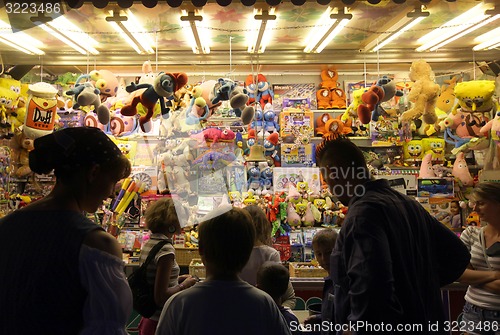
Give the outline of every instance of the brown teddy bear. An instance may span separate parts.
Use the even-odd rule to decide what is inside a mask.
[[[16,177],[21,178],[28,176],[31,172],[29,165],[29,151],[33,150],[33,139],[28,138],[23,132],[19,132],[14,135],[10,142],[11,152],[12,158],[11,156],[12,163],[14,168],[13,173]]]
[[[434,82],[434,74],[429,64],[424,60],[416,60],[411,64],[409,77],[414,83],[408,96],[408,100],[414,103],[413,107],[401,115],[402,120],[408,121],[410,120],[414,120],[422,116],[423,121],[431,125],[436,123],[438,119],[435,110],[436,103],[440,90],[440,86]]]

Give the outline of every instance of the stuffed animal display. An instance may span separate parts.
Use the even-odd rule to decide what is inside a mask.
[[[413,82],[412,88],[408,96],[409,101],[413,102],[413,107],[401,115],[402,120],[408,121],[416,119],[422,116],[424,121],[428,124],[435,124],[438,119],[436,115],[435,106],[440,89],[439,85],[434,82],[434,74],[430,65],[424,60],[417,60],[412,63],[410,68],[409,77]]]
[[[340,88],[340,84],[338,81],[338,73],[336,67],[331,67],[321,71],[321,78],[322,80],[316,93],[318,109],[341,109],[346,108],[346,99],[344,90]]]
[[[152,129],[151,121],[156,103],[159,101],[162,115],[168,114],[171,110],[166,106],[163,98],[172,98],[173,94],[184,86],[188,81],[188,76],[184,73],[160,73],[155,79],[153,84],[141,84],[137,85],[134,83],[129,84],[126,89],[129,93],[142,88],[146,88],[146,90],[139,96],[134,97],[129,105],[124,106],[121,110],[121,114],[128,116],[132,116],[137,114],[137,104],[140,103],[147,108],[147,114],[139,119],[139,125],[144,132],[148,132]]]

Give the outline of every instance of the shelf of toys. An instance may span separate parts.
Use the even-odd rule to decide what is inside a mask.
[[[116,198],[107,201],[93,218],[119,239],[131,262],[135,264],[141,246],[148,237],[143,216],[148,204],[159,197],[174,196],[187,210],[187,216],[183,218],[184,234],[176,238],[176,247],[183,251],[186,265],[197,256],[197,224],[203,215],[223,203],[241,207],[255,203],[264,209],[273,227],[274,245],[285,262],[311,262],[314,258],[310,244],[315,232],[324,227],[339,229],[348,209],[338,202],[321,183],[321,176],[315,161],[315,147],[326,134],[334,132],[349,136],[365,153],[370,169],[375,178],[388,178],[394,188],[417,199],[442,222],[458,233],[468,224],[481,224],[467,204],[467,195],[478,178],[499,180],[499,139],[500,119],[493,81],[481,80],[463,82],[457,77],[450,78],[436,93],[436,85],[425,62],[416,61],[410,70],[419,74],[410,76],[416,80],[401,87],[387,75],[373,82],[351,85],[348,93],[342,90],[336,70],[332,68],[321,71],[321,84],[271,84],[261,74],[255,83],[249,78],[242,83],[226,78],[185,86],[188,80],[187,74],[175,74],[175,99],[158,98],[147,108],[130,100],[130,92],[137,88],[137,83],[120,86],[116,77],[104,70],[98,72],[116,87],[117,96],[105,98],[102,104],[77,106],[79,94],[92,97],[98,93],[79,89],[90,85],[97,74],[93,72],[76,80],[76,85],[61,90],[74,96],[62,102],[54,115],[54,128],[84,125],[99,127],[113,138],[133,164],[132,176],[122,184]],[[31,143],[21,125],[4,128],[0,156],[2,197],[0,203],[6,213],[46,194],[53,183],[53,176],[33,177],[26,165]],[[24,97],[18,101],[28,101],[31,93],[23,86]],[[110,120],[106,125],[99,122],[108,111]],[[0,77],[7,86],[22,85]],[[471,103],[471,96],[481,98],[482,104]],[[456,200],[459,206],[459,218],[455,214]],[[418,91],[410,89],[419,80]]]

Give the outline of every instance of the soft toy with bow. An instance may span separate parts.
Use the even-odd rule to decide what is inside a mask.
[[[188,83],[188,76],[184,73],[165,73],[161,72],[155,79],[153,85],[149,84],[141,84],[137,85],[133,82],[126,87],[126,91],[130,93],[141,88],[146,88],[146,90],[139,96],[133,98],[130,104],[124,106],[121,110],[122,115],[131,116],[137,114],[137,105],[140,103],[147,108],[147,114],[139,119],[139,124],[143,132],[149,132],[152,128],[151,119],[154,113],[154,108],[158,101],[160,101],[160,107],[162,115],[166,115],[170,112],[170,108],[165,105],[164,98],[171,99],[175,92]]]

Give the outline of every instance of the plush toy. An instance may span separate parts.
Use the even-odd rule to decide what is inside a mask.
[[[323,87],[318,89],[316,93],[317,101],[317,108],[320,109],[329,109],[330,107],[330,92],[328,88]]]
[[[175,92],[181,88],[187,83],[188,79],[187,75],[184,73],[165,73],[161,72],[155,79],[154,84],[141,84],[137,85],[133,82],[127,86],[126,91],[130,93],[138,89],[145,88],[147,89],[139,96],[134,97],[130,104],[127,105],[122,108],[121,113],[126,116],[132,116],[137,114],[137,104],[140,103],[147,108],[147,114],[139,119],[139,124],[143,132],[149,132],[152,128],[151,119],[154,113],[154,108],[159,100],[162,115],[169,113],[170,109],[166,107],[163,98],[171,98]]]
[[[422,161],[419,172],[419,178],[434,178],[436,177],[434,171],[432,167],[432,154],[428,153],[430,154],[426,154],[422,160]]]
[[[344,123],[349,117],[356,118],[358,117],[358,107],[363,103],[362,99],[362,95],[365,91],[364,87],[359,89],[353,91],[353,100],[346,110],[342,115],[341,119]]]
[[[269,194],[272,192],[273,180],[273,171],[270,167],[266,167],[261,171],[260,182],[262,186],[262,194],[265,195]]]
[[[251,106],[246,106],[249,99],[246,89],[236,85],[230,94],[229,99],[230,105],[234,112],[237,117],[241,117],[242,122],[244,125],[248,125],[254,117],[255,109]]]
[[[149,84],[153,85],[156,77],[156,75],[153,71],[150,61],[148,60],[143,63],[142,67],[142,71],[143,73],[139,79],[139,84]]]
[[[11,161],[13,165],[14,169],[12,172],[16,177],[21,178],[28,176],[31,172],[29,165],[29,151],[33,150],[34,146],[33,145],[34,141],[26,136],[23,132],[17,132],[14,136],[10,141],[11,153],[12,154]]]
[[[384,93],[383,89],[379,86],[374,85],[369,88],[365,90],[361,96],[361,99],[363,103],[359,105],[357,111],[358,117],[362,124],[367,124],[371,122],[369,120],[378,121],[378,117],[376,120],[371,119],[376,115],[373,112],[373,111],[378,103],[383,99]]]
[[[104,125],[108,124],[110,119],[110,113],[108,108],[105,104],[101,103],[100,90],[94,87],[94,85],[90,82],[86,82],[82,84],[77,81],[77,83],[74,87],[69,90],[65,92],[66,95],[73,96],[76,103],[73,105],[74,109],[79,109],[86,106],[94,106],[94,111],[97,115],[99,122]]]
[[[290,226],[295,227],[296,227],[300,226],[301,222],[301,218],[299,214],[297,212],[293,203],[292,202],[288,202],[287,207],[287,222]]]
[[[469,171],[466,161],[464,157],[464,153],[460,151],[456,156],[452,171],[453,176],[463,185],[461,186],[473,186],[474,182],[474,180]]]
[[[330,136],[328,135],[335,134],[339,135],[341,134],[345,134],[344,129],[344,125],[342,121],[336,118],[332,118],[325,123],[323,134],[323,137]]]
[[[376,85],[377,86],[381,87],[384,93],[383,96],[374,107],[374,109],[372,112],[372,121],[377,121],[380,116],[388,117],[387,116],[391,117],[395,116],[395,111],[390,111],[383,108],[381,104],[388,101],[397,95],[399,97],[403,95],[403,91],[397,90],[395,81],[388,77],[384,76],[377,80]]]
[[[479,131],[489,120],[492,112],[494,113],[498,108],[497,104],[493,98],[495,87],[494,81],[482,80],[473,81],[458,83],[455,87],[454,91],[458,102],[456,109],[452,111],[444,121],[445,128],[444,136],[446,141],[453,144],[458,147],[466,143],[475,137],[480,137],[484,135]]]
[[[342,109],[346,108],[346,100],[345,93],[343,89],[337,87],[337,88],[332,89],[330,92],[330,108],[335,109]]]
[[[322,80],[320,84],[320,88],[325,88],[329,90],[329,91],[338,87],[338,73],[336,67],[329,67],[331,68],[324,69],[322,70],[320,75]]]
[[[326,132],[325,126],[326,122],[333,118],[332,117],[330,114],[331,113],[324,113],[322,114],[316,118],[316,122],[315,135],[320,137],[324,135]]]
[[[111,71],[107,70],[94,70],[89,73],[89,77],[93,83],[96,88],[99,89],[101,99],[101,102],[105,102],[107,98],[116,96],[119,86],[119,82],[117,78]]]
[[[121,137],[133,135],[133,134],[137,133],[139,128],[138,119],[136,116],[125,116],[120,113],[120,110],[116,110],[114,114],[111,118],[109,124],[109,132],[113,135],[117,137]]]
[[[271,84],[268,82],[266,77],[262,74],[258,74],[257,79],[257,83],[258,93],[257,100],[260,104],[262,108],[263,110],[268,102],[272,104],[272,101],[274,97],[274,93],[272,89]]]
[[[419,164],[421,162],[424,155],[423,145],[422,140],[419,140],[413,139],[408,142],[405,142],[403,145],[404,161],[407,163]]]
[[[247,189],[252,191],[254,193],[258,194],[262,191],[261,190],[260,169],[256,166],[253,166],[248,169],[247,174]]]
[[[45,82],[41,82],[29,85],[29,91],[30,96],[26,105],[26,115],[23,128],[23,132],[28,138],[33,139],[52,133],[54,130],[55,121],[57,117],[57,98],[56,100],[57,89]]]
[[[438,161],[443,162],[445,158],[445,142],[443,138],[429,137],[431,138],[426,138],[422,139],[423,148],[424,154],[429,154],[429,152],[432,156],[432,160],[434,161]]]
[[[189,106],[186,110],[186,124],[192,125],[195,124],[199,124],[199,122],[207,119],[210,113],[206,100],[202,96],[202,89],[200,86],[196,86],[193,90],[193,95]]]
[[[205,128],[202,132],[189,136],[193,139],[196,139],[199,145],[201,145],[207,141],[210,141],[214,143],[218,142],[219,140],[226,141],[230,141],[234,140],[236,135],[232,130],[228,128],[222,129],[215,127]]]
[[[444,80],[445,85],[442,85],[440,93],[436,101],[436,113],[438,116],[444,113],[447,115],[455,108],[457,100],[455,94],[454,89],[458,81],[458,76],[454,76],[453,78],[448,80]]]
[[[277,132],[270,134],[264,141],[263,146],[265,150],[265,156],[267,156],[271,159],[269,161],[273,166],[277,167],[280,167],[281,165],[278,146],[279,138],[279,136]]]
[[[268,133],[279,132],[280,128],[279,124],[276,121],[276,115],[273,109],[273,105],[271,103],[267,103],[264,108],[263,113],[263,115],[264,131]]]
[[[249,98],[247,102],[248,105],[251,105],[256,102],[257,92],[258,94],[258,89],[254,79],[254,75],[250,74],[246,77],[245,83],[245,87],[247,91],[247,94]]]
[[[439,85],[434,82],[434,74],[429,64],[424,60],[418,60],[413,62],[410,68],[409,77],[414,83],[408,96],[408,100],[414,102],[413,107],[401,115],[402,120],[408,121],[416,119],[421,116],[423,117],[423,121],[429,124],[435,124],[438,120],[435,109],[436,102],[440,89]]]

